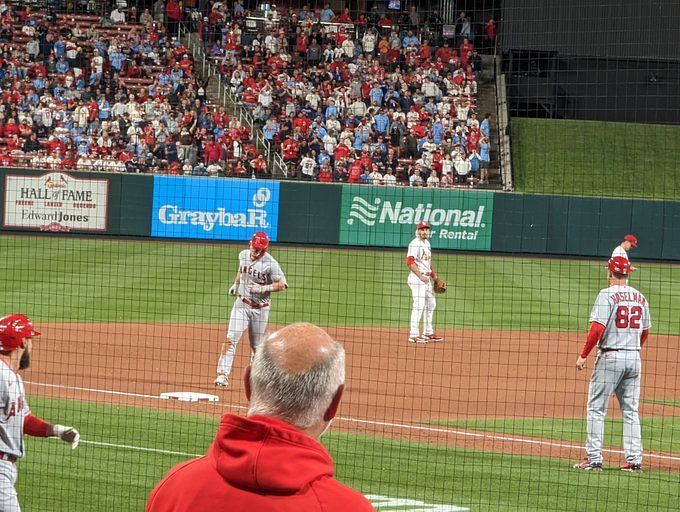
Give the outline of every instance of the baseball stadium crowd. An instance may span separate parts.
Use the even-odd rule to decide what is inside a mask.
[[[228,176],[267,177],[271,173],[249,130],[207,98],[205,82],[196,75],[192,55],[174,35],[182,20],[200,34],[207,56],[213,59],[238,101],[251,112],[264,137],[283,157],[290,176],[307,180],[445,187],[487,180],[490,151],[489,114],[478,120],[475,102],[481,59],[472,44],[468,18],[461,12],[455,40],[444,40],[429,31],[440,22],[435,11],[426,21],[414,10],[395,19],[377,9],[353,19],[348,10],[337,14],[328,7],[279,13],[274,5],[260,18],[258,30],[250,30],[253,18],[238,0],[230,6],[220,1],[205,3],[204,12],[188,13],[177,0],[157,0],[151,10],[113,6],[109,17],[38,12],[0,0],[0,86],[3,94],[0,121],[0,164],[64,169]],[[492,19],[481,39],[487,42],[496,36]]]
[[[366,183],[444,186],[487,179],[490,156],[489,114],[479,121],[476,110],[477,75],[481,69],[481,59],[470,40],[469,28],[450,43],[424,30],[421,15],[414,10],[396,20],[374,8],[368,15],[353,19],[348,9],[336,14],[327,4],[322,9],[279,12],[275,5],[263,16],[262,29],[250,35],[242,4],[237,0],[231,12],[220,2],[216,3],[198,27],[208,55],[215,61],[232,90],[260,124],[265,138],[280,150],[291,175],[309,180]],[[431,41],[441,41],[440,46],[432,46]],[[437,24],[428,19],[428,28]],[[496,37],[491,30],[485,37]]]
[[[115,6],[108,18],[100,19],[95,16],[58,14],[50,11],[32,12],[30,8],[0,1],[0,85],[2,93],[0,120],[0,164],[6,166],[27,166],[43,168],[133,172],[159,172],[173,174],[218,174],[221,169],[204,161],[206,149],[217,140],[244,140],[245,151],[255,152],[249,131],[227,116],[223,108],[209,107],[204,84],[195,76],[193,59],[185,47],[145,10],[139,14],[134,7],[124,11]]]

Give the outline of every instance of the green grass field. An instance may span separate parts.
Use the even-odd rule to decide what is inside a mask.
[[[169,322],[227,322],[231,300],[227,292],[236,272],[235,262],[242,245],[208,245],[161,242],[21,237],[0,237],[0,270],[7,278],[0,302],[2,310],[27,310],[38,321]],[[606,275],[602,261],[569,260],[446,254],[440,253],[437,257],[437,272],[449,282],[449,291],[438,299],[438,325],[451,328],[537,330],[585,330],[592,302],[599,289],[606,287]],[[274,246],[272,252],[286,273],[290,289],[277,297],[271,320],[277,324],[298,320],[302,311],[307,320],[323,325],[346,325],[403,327],[411,307],[403,251],[343,250]],[[680,288],[680,266],[640,264],[632,283],[646,295],[652,306],[655,334],[680,334],[680,317],[670,305],[674,291]]]
[[[514,184],[517,191],[536,193],[680,200],[680,168],[677,164],[677,156],[680,152],[680,126],[621,123],[594,121],[556,120],[513,118],[511,126]]]
[[[0,300],[3,311],[27,311],[38,323],[66,321],[113,322],[226,323],[231,301],[226,292],[235,272],[236,255],[244,246],[74,238],[1,236],[0,241],[0,269],[6,277]],[[568,460],[522,456],[332,432],[323,440],[335,458],[339,479],[369,494],[463,507],[474,511],[629,510],[676,510],[680,497],[680,474],[654,470],[633,476],[615,471],[592,474],[573,471]],[[144,408],[64,400],[53,398],[28,398],[35,413],[53,421],[66,421],[82,429],[84,443],[74,452],[55,440],[27,439],[28,456],[20,463],[18,489],[24,511],[141,511],[151,488],[173,464],[204,452],[214,436],[220,409],[210,416],[173,413]],[[543,259],[437,253],[437,271],[450,282],[449,292],[438,301],[437,325],[444,328],[585,331],[592,299],[606,281],[601,261]],[[272,252],[287,273],[290,289],[277,297],[270,321],[280,323],[303,319],[324,325],[403,327],[410,308],[403,251],[344,250],[273,246]],[[680,266],[642,263],[633,283],[651,300],[655,333],[680,334],[680,315],[672,297],[680,284]],[[583,419],[554,420],[516,417],[452,422],[451,426],[582,443],[585,436]],[[680,453],[679,417],[643,418],[644,441],[649,448]],[[620,444],[620,425],[616,417],[608,420],[608,437],[614,447]],[[456,510],[412,505],[378,510]],[[668,398],[669,409],[678,402]]]

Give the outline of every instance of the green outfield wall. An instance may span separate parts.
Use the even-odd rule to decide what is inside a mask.
[[[0,216],[0,231],[38,232],[229,241],[248,240],[254,231],[265,230],[274,242],[369,247],[406,247],[414,235],[415,224],[422,220],[430,222],[432,229],[431,244],[437,249],[450,250],[594,257],[607,257],[627,232],[633,232],[641,242],[634,258],[680,261],[680,202],[522,194],[468,190],[453,190],[257,180],[199,178],[9,169],[0,169],[0,195],[4,204]]]

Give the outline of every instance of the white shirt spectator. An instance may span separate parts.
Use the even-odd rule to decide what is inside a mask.
[[[388,171],[383,177],[383,184],[386,186],[396,186],[397,183],[396,178],[392,172]]]
[[[337,145],[337,139],[329,133],[329,134],[325,135],[322,142],[324,143],[324,147],[326,150],[328,154],[332,156],[334,153],[335,146]]]
[[[427,187],[432,188],[439,188],[440,184],[440,181],[435,172],[431,172],[433,173],[428,177],[427,182]]]
[[[376,35],[371,32],[366,32],[363,38],[363,49],[366,54],[371,54],[375,51]]]
[[[346,58],[352,58],[354,54],[355,46],[354,41],[348,38],[342,44],[342,48],[344,52],[344,54]]]
[[[122,11],[117,7],[115,8],[114,8],[110,15],[110,18],[113,23],[125,23],[125,13]]]
[[[307,176],[314,176],[315,171],[317,163],[309,156],[304,156],[300,163],[301,173]]]
[[[383,182],[383,175],[377,170],[373,170],[369,175],[371,185],[372,184],[377,185],[381,185]]]

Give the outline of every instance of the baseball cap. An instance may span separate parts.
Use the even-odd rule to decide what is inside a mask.
[[[624,236],[624,241],[627,241],[631,243],[632,247],[637,248],[638,246],[638,241],[636,237],[632,234],[628,234]]]
[[[615,256],[609,260],[608,265],[608,269],[613,272],[618,274],[625,275],[629,275],[631,271],[631,265],[628,259],[621,256]]]
[[[430,229],[430,225],[429,222],[424,221],[420,221],[417,226],[417,229]]]

